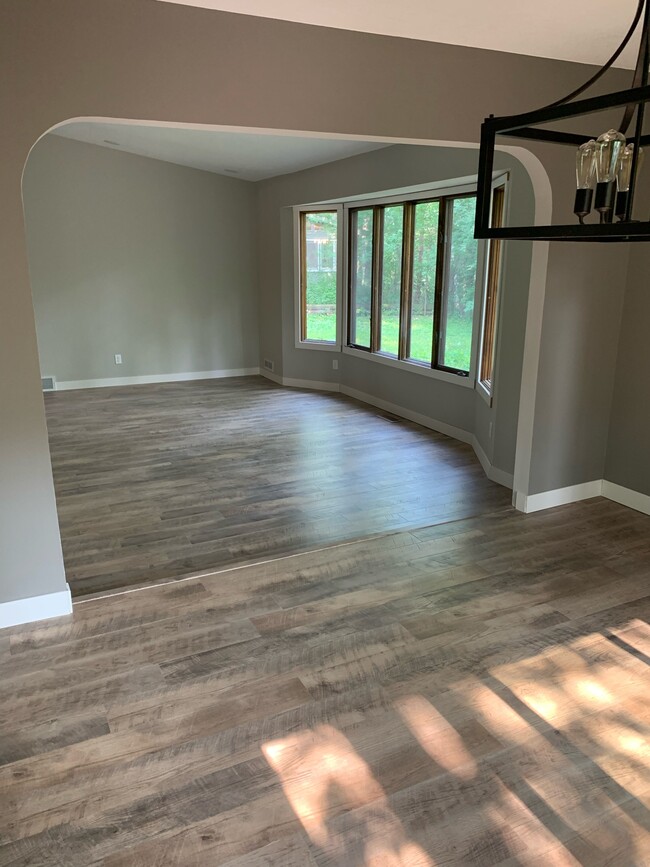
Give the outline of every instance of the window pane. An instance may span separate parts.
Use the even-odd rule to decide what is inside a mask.
[[[415,207],[414,237],[412,271],[411,308],[410,313],[410,347],[409,358],[431,364],[432,354],[433,328],[439,215],[439,202],[419,202]]]
[[[352,211],[352,225],[351,229],[352,245],[350,293],[350,344],[370,348],[371,297],[372,283],[373,213],[372,209]]]
[[[305,213],[303,224],[305,234],[306,268],[303,274],[304,286],[304,339],[309,340],[336,342],[336,311],[337,289],[336,258],[337,212]]]
[[[382,249],[381,323],[380,342],[380,351],[397,357],[399,348],[399,332],[402,262],[402,252],[404,209],[403,204],[384,208],[383,244]]]
[[[443,366],[469,372],[471,358],[473,318],[477,268],[478,243],[474,236],[474,226],[476,203],[476,198],[472,196],[452,200],[449,205],[448,220],[448,234],[450,238],[450,249],[443,300],[439,354],[439,363]]]

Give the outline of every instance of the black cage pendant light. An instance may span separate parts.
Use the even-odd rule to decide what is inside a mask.
[[[482,125],[479,165],[475,234],[476,238],[589,241],[631,240],[650,241],[650,221],[634,220],[635,193],[643,158],[643,146],[650,144],[650,135],[643,132],[646,103],[650,102],[648,71],[650,60],[650,0],[638,0],[638,6],[630,28],[617,50],[602,68],[584,84],[566,97],[538,110],[507,117],[488,117]],[[496,135],[572,146],[576,148],[576,187],[573,212],[569,223],[570,199],[567,195],[567,225],[495,227],[490,225],[493,164]],[[613,65],[628,44],[640,24],[642,28],[639,51],[631,89],[575,101]],[[620,125],[592,137],[548,128],[547,124],[619,108],[623,111]]]

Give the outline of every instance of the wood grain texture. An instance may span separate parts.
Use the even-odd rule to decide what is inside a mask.
[[[214,575],[97,598],[76,599],[72,616],[5,631],[0,649],[3,677],[0,687],[0,866],[5,867],[204,867],[360,867],[456,865],[635,867],[650,864],[650,613],[648,544],[650,519],[609,501],[596,499],[528,516],[502,508],[459,519],[223,571]]]
[[[44,395],[66,572],[74,596],[179,577],[394,530],[460,518],[509,506],[510,492],[487,479],[469,446],[339,395],[283,389],[260,377],[61,392]]]

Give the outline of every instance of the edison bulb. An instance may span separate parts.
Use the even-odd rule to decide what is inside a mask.
[[[623,134],[613,129],[611,129],[604,133],[597,139],[596,153],[596,174],[598,183],[612,183],[616,178],[619,163],[625,145],[626,139]]]
[[[577,189],[592,189],[594,185],[596,170],[596,160],[595,160],[597,145],[595,139],[582,144],[577,150],[576,155],[576,179]]]

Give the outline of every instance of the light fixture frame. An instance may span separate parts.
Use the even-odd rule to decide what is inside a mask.
[[[650,221],[632,221],[640,147],[650,144],[650,134],[643,134],[643,123],[646,105],[650,100],[650,87],[648,83],[648,68],[650,60],[650,0],[640,0],[635,21],[626,37],[608,63],[585,85],[573,94],[547,107],[516,115],[500,117],[490,116],[482,123],[479,159],[475,237],[481,239],[567,241],[650,241]],[[624,126],[636,114],[635,133],[626,142],[634,144],[630,188],[625,217],[621,222],[531,226],[494,227],[490,226],[492,181],[497,136],[501,136],[578,147],[598,135],[593,136],[536,127],[541,124],[583,116],[613,109],[619,107],[626,107]],[[606,71],[620,54],[635,30],[643,12],[643,30],[633,84],[640,84],[630,89],[570,102],[573,96],[584,91]]]

